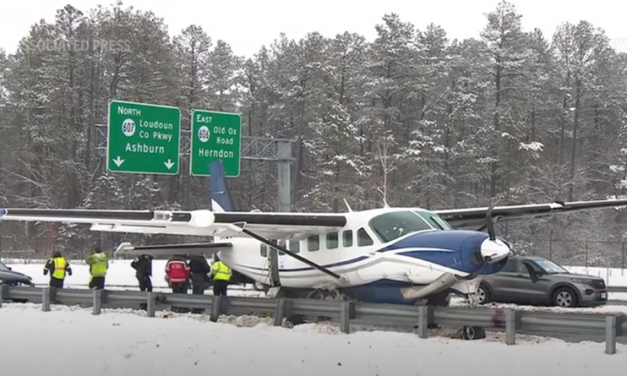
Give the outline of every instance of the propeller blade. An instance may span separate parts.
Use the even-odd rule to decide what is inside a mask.
[[[496,241],[496,236],[494,228],[494,224],[492,220],[492,211],[494,207],[494,203],[492,201],[486,213],[486,222],[487,230],[489,235],[489,239],[492,241]]]

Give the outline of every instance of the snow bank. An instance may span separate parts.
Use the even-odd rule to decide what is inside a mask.
[[[137,286],[138,283],[135,277],[135,270],[130,267],[131,260],[113,260],[110,264],[110,268],[107,274],[107,285],[120,286]],[[23,273],[32,277],[35,284],[48,284],[49,280],[49,276],[43,276],[43,270],[45,262],[25,264],[21,263],[5,263],[15,271]],[[87,286],[89,279],[89,267],[76,261],[69,260],[74,275],[66,277],[66,284],[71,285],[82,285]],[[167,288],[167,284],[165,281],[165,260],[155,260],[153,263],[153,286],[158,287]]]
[[[357,375],[428,376],[475,373],[485,376],[501,376],[506,369],[509,376],[528,376],[529,367],[511,367],[524,359],[543,374],[587,375],[591,372],[613,374],[627,366],[627,355],[604,355],[604,344],[568,344],[558,340],[526,341],[512,347],[493,341],[463,341],[440,338],[420,339],[414,334],[386,332],[361,332],[345,335],[322,325],[303,325],[293,329],[277,328],[261,323],[240,323],[240,327],[187,317],[150,318],[128,311],[107,311],[95,317],[86,310],[67,307],[54,307],[52,312],[41,312],[39,306],[7,304],[0,311],[0,328],[3,338],[11,340],[0,342],[3,373],[18,376],[46,375],[51,376],[97,376],[120,375],[146,376],[167,375],[205,376],[219,373],[223,376],[262,375],[284,376]],[[624,353],[627,348],[619,345],[618,351]]]

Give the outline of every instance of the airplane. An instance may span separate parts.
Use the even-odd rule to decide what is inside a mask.
[[[133,247],[126,244],[116,252],[131,255],[143,254],[201,253],[216,256],[234,270],[260,283],[273,288],[271,294],[288,298],[345,299],[375,303],[448,306],[451,292],[470,298],[475,295],[482,276],[498,272],[504,266],[512,250],[509,244],[495,234],[494,223],[498,221],[543,217],[554,214],[626,206],[627,200],[588,201],[506,206],[493,206],[464,209],[428,210],[416,208],[387,207],[353,212],[347,204],[348,212],[344,213],[243,212],[232,211],[222,164],[217,161],[210,164],[213,210],[169,211],[58,209],[34,209],[14,208],[0,209],[0,220],[77,223],[91,224],[92,231],[199,236],[214,236],[214,243],[177,244]],[[278,250],[278,281],[270,281],[269,249]],[[482,226],[476,230],[460,229],[470,226]]]

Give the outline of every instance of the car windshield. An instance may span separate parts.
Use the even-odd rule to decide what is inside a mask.
[[[410,210],[405,211],[398,211],[382,214],[373,218],[369,222],[369,226],[377,236],[382,243],[386,243],[394,240],[408,234],[420,231],[431,230],[435,230],[435,223],[430,223],[421,216]]]
[[[4,264],[0,261],[0,271],[9,271],[9,268]]]
[[[549,260],[533,260],[536,264],[546,271],[549,274],[555,274],[568,273],[568,271],[562,267],[555,263]]]

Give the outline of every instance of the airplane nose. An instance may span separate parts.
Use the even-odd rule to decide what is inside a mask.
[[[499,239],[491,240],[488,238],[482,242],[481,247],[481,254],[484,259],[489,257],[490,263],[494,263],[502,260],[510,254],[510,249],[508,245],[504,242]]]

